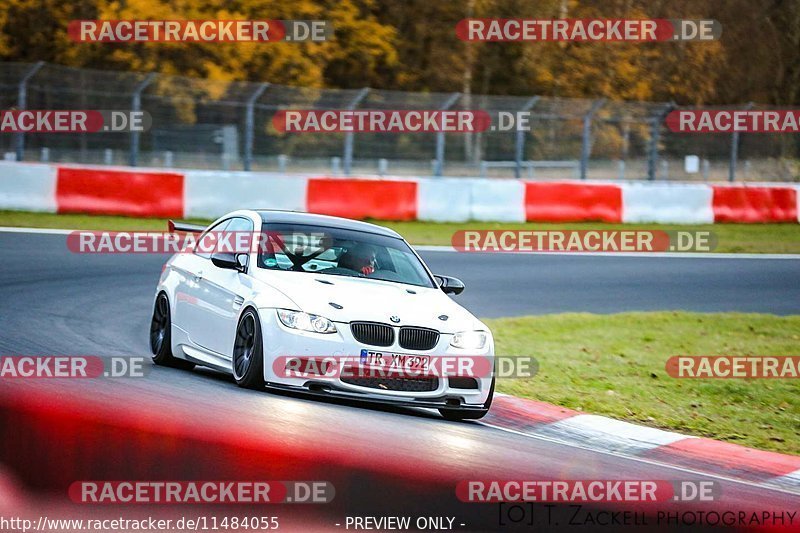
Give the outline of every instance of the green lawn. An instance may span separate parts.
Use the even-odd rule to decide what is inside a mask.
[[[139,218],[119,216],[112,216],[73,214],[36,213],[19,211],[6,211],[0,210],[0,226],[40,228],[50,228],[119,231],[167,231],[167,219],[153,218]],[[210,222],[203,220],[191,220],[195,223],[205,223]]]
[[[406,222],[374,221],[379,224],[394,229],[414,245],[449,245],[454,232],[467,229],[540,229],[544,230],[571,229],[632,229],[710,231],[716,234],[718,245],[715,252],[754,253],[800,253],[800,224],[724,224],[691,226],[665,225],[585,223],[492,223],[478,222],[456,223]],[[10,211],[0,211],[0,226],[83,229],[118,231],[131,230],[166,230],[166,219],[70,214],[61,215]],[[195,223],[208,222],[195,219]]]
[[[800,316],[781,317],[765,314],[655,312],[606,315],[578,313],[486,320],[495,335],[497,354],[532,356],[539,360],[539,373],[533,378],[498,380],[497,389],[501,392],[548,402],[574,409],[698,436],[702,436],[785,453],[800,454],[800,379],[675,379],[666,374],[665,364],[669,356],[677,355],[800,355]]]

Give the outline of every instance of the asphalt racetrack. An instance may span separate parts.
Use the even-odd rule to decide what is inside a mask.
[[[420,252],[433,272],[457,276],[465,282],[466,290],[457,297],[459,302],[481,318],[572,312],[611,313],[630,311],[681,310],[703,312],[751,312],[784,315],[800,313],[800,258],[731,258],[681,257],[677,255],[652,257],[600,255],[471,253]]]
[[[527,476],[555,479],[718,479],[728,506],[747,509],[766,501],[770,507],[797,509],[798,496],[743,482],[684,471],[673,467],[570,446],[476,423],[450,423],[424,410],[369,407],[238,389],[230,378],[209,370],[183,371],[155,366],[146,378],[119,380],[73,380],[68,383],[48,382],[47,387],[79,390],[95,399],[113,403],[121,392],[165,405],[189,406],[197,417],[223,416],[287,442],[324,437],[325,446],[349,446],[358,454],[378,450],[415,462],[422,452],[459,477],[523,479]],[[435,272],[463,278],[468,289],[457,298],[479,317],[489,317],[570,311],[609,312],[658,309],[800,313],[800,259],[714,259],[465,254],[426,251],[421,254]],[[0,232],[0,355],[150,355],[147,340],[154,286],[166,257],[151,255],[77,255],[67,250],[64,235]],[[39,387],[34,380],[13,386]]]
[[[462,253],[426,250],[420,253],[434,272],[458,277],[466,283],[466,291],[454,298],[480,318],[564,312],[608,313],[651,310],[730,311],[800,315],[800,259],[751,258],[627,257],[551,254]],[[0,232],[0,248],[4,260],[0,264],[0,354],[80,354],[131,355],[148,353],[147,336],[154,288],[167,255],[139,254],[74,254],[67,249],[65,235],[56,234]]]

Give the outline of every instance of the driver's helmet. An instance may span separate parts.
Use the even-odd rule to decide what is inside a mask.
[[[345,268],[359,272],[368,275],[375,271],[376,263],[376,254],[375,250],[372,246],[365,244],[357,244],[349,249],[339,258],[338,265],[341,268]]]

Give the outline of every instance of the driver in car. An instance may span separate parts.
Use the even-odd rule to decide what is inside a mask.
[[[367,277],[376,271],[376,255],[375,251],[371,246],[364,244],[359,244],[348,250],[339,258],[338,268],[346,268],[358,272]]]

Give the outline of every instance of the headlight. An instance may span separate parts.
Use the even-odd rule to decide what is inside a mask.
[[[336,327],[329,319],[319,316],[298,311],[292,311],[278,308],[277,313],[280,320],[286,327],[306,331],[325,334],[334,333],[337,331]]]
[[[487,339],[487,333],[480,331],[464,331],[455,333],[450,343],[451,346],[464,349],[482,349],[485,347]]]

